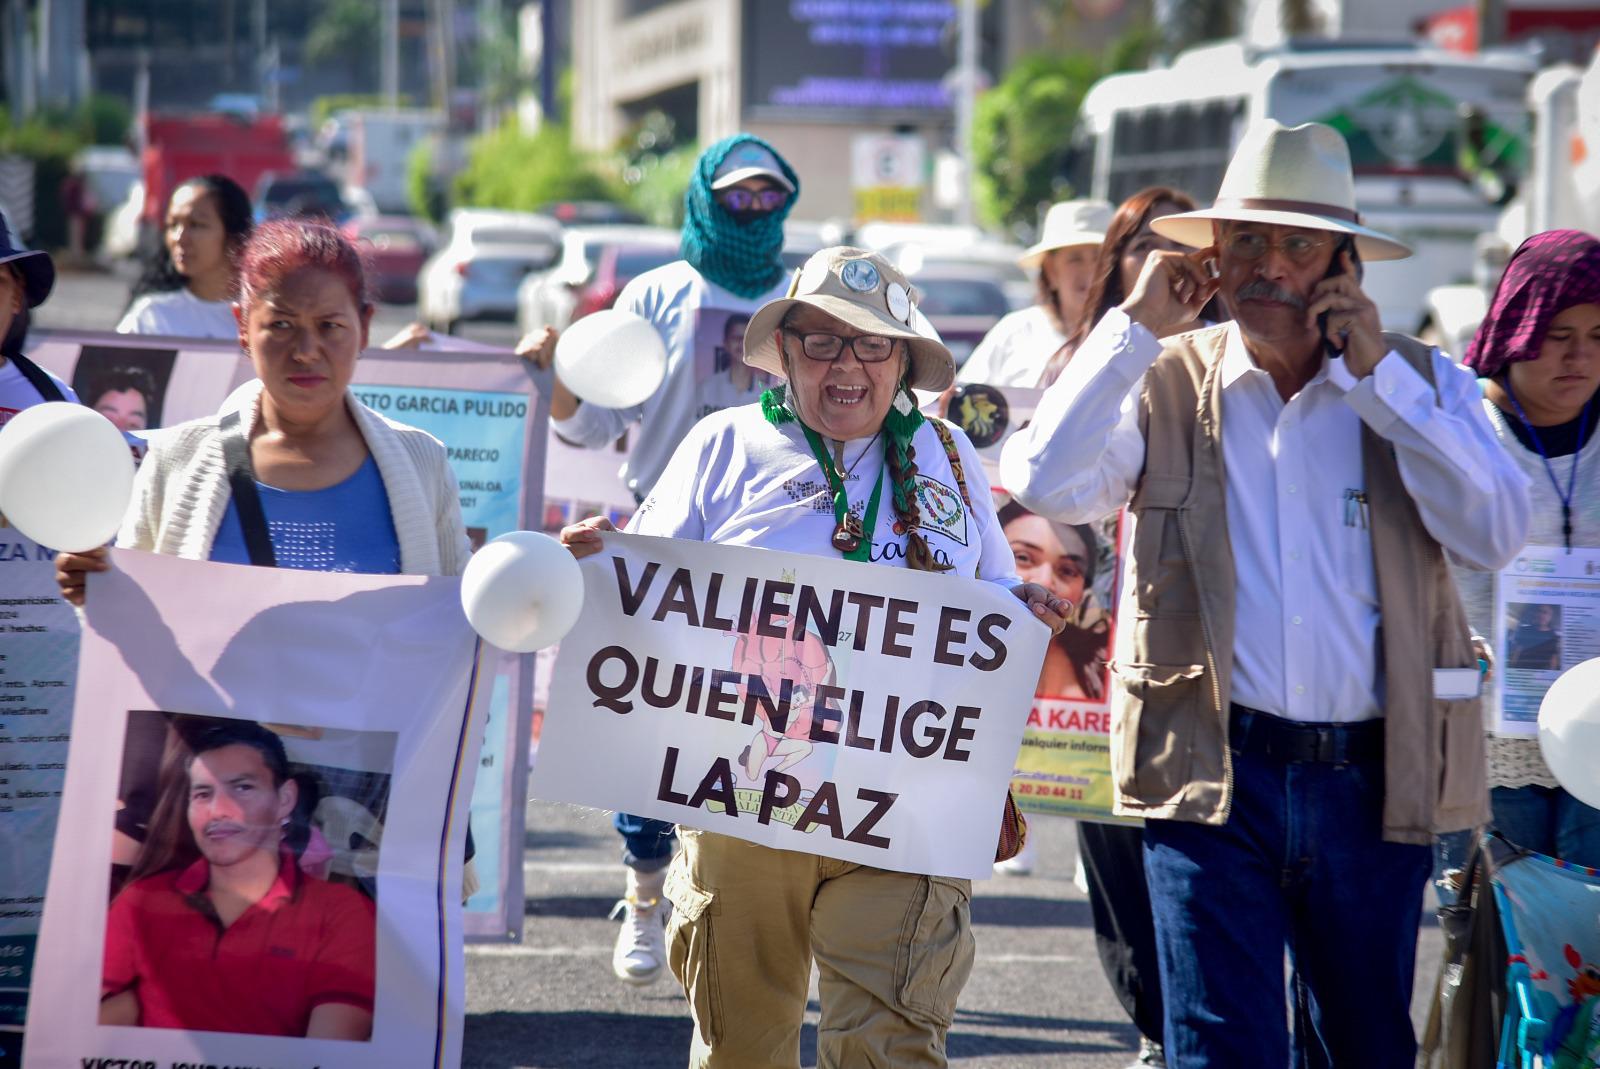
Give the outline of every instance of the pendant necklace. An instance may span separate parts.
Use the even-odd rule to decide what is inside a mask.
[[[866,562],[870,557],[871,543],[866,533],[875,529],[882,489],[881,473],[870,496],[866,511],[865,524],[850,511],[848,498],[843,478],[821,438],[812,428],[802,422],[801,426],[810,447],[828,483],[832,495],[836,525],[830,540],[833,547],[848,559]]]

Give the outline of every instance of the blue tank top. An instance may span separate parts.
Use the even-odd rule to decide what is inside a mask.
[[[288,568],[373,574],[398,574],[400,570],[399,544],[384,484],[374,459],[369,455],[357,472],[336,485],[315,491],[288,491],[257,482],[277,565]],[[251,563],[235,503],[231,499],[211,549],[210,561],[245,565]]]

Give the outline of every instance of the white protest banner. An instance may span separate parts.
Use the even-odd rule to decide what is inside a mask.
[[[823,557],[608,533],[603,551],[583,561],[587,595],[582,617],[561,645],[532,791],[538,797],[630,812],[789,849],[904,871],[977,879],[989,874],[1011,770],[1049,633],[1013,595],[995,584]]]
[[[24,1069],[126,1066],[438,1067],[459,1065],[464,993],[460,947],[460,885],[465,816],[483,716],[475,637],[460,613],[458,579],[274,570],[199,562],[129,551],[112,551],[113,570],[89,581],[71,752],[39,942],[23,1055]]]
[[[387,417],[428,431],[445,443],[460,488],[463,517],[474,546],[513,529],[537,529],[544,510],[543,480],[549,411],[522,361],[510,351],[449,340],[449,350],[367,350],[357,364],[353,389],[360,400]],[[231,343],[82,332],[42,332],[33,358],[72,384],[86,405],[104,401],[108,416],[134,429],[162,427],[217,413],[237,387],[255,378],[250,361]],[[520,939],[524,914],[522,878],[529,716],[513,712],[533,709],[534,657],[505,654],[494,667],[492,711],[480,765],[472,821],[479,889],[468,902],[465,923],[469,939]],[[8,891],[0,874],[0,894],[42,894],[42,867],[37,886],[25,892]]]
[[[1538,712],[1546,691],[1565,670],[1600,655],[1600,550],[1529,545],[1498,575],[1495,588],[1494,645],[1497,666],[1490,683],[1490,730],[1501,735],[1531,737],[1538,735]]]

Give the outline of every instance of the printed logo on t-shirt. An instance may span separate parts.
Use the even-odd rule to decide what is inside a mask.
[[[772,378],[744,363],[744,334],[751,317],[750,312],[701,307],[697,312],[694,340],[694,360],[698,419],[727,408],[756,403],[765,389],[772,385]]]
[[[918,501],[921,515],[921,529],[925,532],[935,532],[953,540],[964,546],[968,544],[967,526],[967,510],[960,494],[956,489],[926,475],[920,474],[916,477]]]

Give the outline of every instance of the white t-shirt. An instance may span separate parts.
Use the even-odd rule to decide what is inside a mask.
[[[743,326],[757,308],[788,293],[787,276],[769,292],[754,299],[740,297],[707,280],[689,263],[681,260],[641,274],[626,286],[614,306],[649,319],[661,335],[668,355],[664,381],[653,396],[637,407],[616,411],[581,402],[572,419],[551,422],[558,436],[591,449],[611,445],[634,421],[643,420],[645,428],[634,443],[622,479],[637,496],[649,494],[675,450],[697,420],[728,407],[755,403],[773,382],[753,368],[749,386],[738,388],[726,369],[742,359]]]
[[[239,332],[230,301],[202,301],[186,288],[173,291],[142,296],[136,301],[116,327],[118,333],[226,340],[237,340]]]
[[[767,421],[758,404],[726,410],[701,420],[689,433],[626,528],[628,532],[818,555],[838,554],[830,542],[836,526],[832,493],[800,426],[793,421],[776,426]],[[968,510],[937,432],[926,423],[913,436],[923,534],[936,557],[953,565],[953,574],[1016,585],[1014,555],[996,518],[989,486],[976,451],[960,429],[952,427],[974,509]],[[871,561],[904,568],[905,535],[897,530],[882,441],[870,438],[846,442],[843,459],[850,511],[863,521],[873,487],[883,479]]]
[[[0,427],[4,426],[14,415],[25,409],[44,402],[45,398],[40,393],[27,379],[11,359],[0,358]],[[58,377],[46,371],[47,375],[56,385],[67,401],[77,403],[79,399],[69,386]]]
[[[1003,387],[1036,388],[1050,358],[1065,344],[1067,339],[1055,326],[1045,308],[1035,305],[1008,314],[991,329],[959,370],[955,380],[960,383],[979,383]]]

